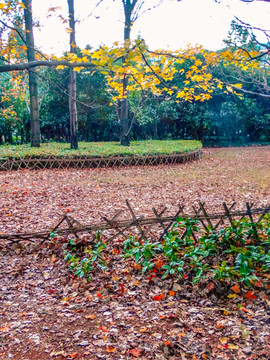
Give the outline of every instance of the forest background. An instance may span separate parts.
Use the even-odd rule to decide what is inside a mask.
[[[70,35],[70,51],[59,57],[42,54],[38,49],[34,49],[34,60],[40,61],[44,58],[51,62],[55,61],[55,67],[35,67],[36,71],[3,71],[0,75],[0,144],[19,144],[31,142],[31,105],[28,84],[28,74],[35,73],[39,88],[38,105],[41,142],[51,141],[66,142],[70,141],[70,96],[75,100],[77,121],[76,128],[78,141],[117,141],[121,132],[121,112],[123,108],[128,121],[126,129],[131,140],[152,139],[197,139],[208,145],[219,145],[268,143],[270,138],[269,87],[270,76],[268,67],[269,39],[267,30],[260,29],[263,36],[256,36],[253,27],[237,19],[232,22],[230,31],[222,49],[214,52],[198,46],[190,46],[178,52],[167,51],[151,52],[141,36],[132,43],[130,34],[134,21],[148,9],[147,1],[122,0],[123,10],[130,8],[129,20],[125,10],[124,46],[116,42],[110,47],[104,46],[94,49],[88,44],[84,50],[78,47],[75,40],[75,25],[77,21],[75,17],[72,25],[71,13],[66,17],[58,7],[47,8],[49,16],[54,16],[66,25],[66,30]],[[32,1],[1,1],[0,8],[2,12],[1,29],[1,65],[29,62],[27,36],[30,31],[25,28],[25,5],[30,6]],[[57,61],[92,63],[83,67],[57,66]],[[70,81],[71,73],[76,73],[76,94],[70,95]],[[140,67],[135,66],[139,55]],[[39,26],[34,20],[32,25]]]

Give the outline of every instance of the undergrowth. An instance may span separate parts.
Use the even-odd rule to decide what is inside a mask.
[[[161,242],[152,239],[142,240],[137,236],[131,236],[119,241],[118,250],[114,248],[114,252],[122,262],[131,261],[135,264],[134,268],[146,275],[149,281],[156,277],[163,279],[171,277],[197,284],[205,279],[225,284],[229,286],[239,283],[240,287],[243,285],[251,287],[264,277],[269,278],[270,270],[270,216],[266,215],[259,223],[252,222],[247,218],[233,222],[229,225],[217,230],[209,228],[200,229],[197,220],[180,218],[174,224],[171,231],[164,236]],[[99,267],[103,271],[107,269],[111,260],[108,252],[106,242],[101,240],[101,234],[97,233],[97,243],[92,246],[85,246],[83,250],[73,239],[69,240],[65,254],[65,259],[69,264],[69,270],[76,276],[82,278],[86,277],[90,281],[92,276],[95,276],[95,272]]]

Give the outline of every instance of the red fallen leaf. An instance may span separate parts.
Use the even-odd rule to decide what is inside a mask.
[[[206,288],[210,291],[213,291],[215,288],[215,284],[213,282],[209,282],[211,283],[207,284]]]
[[[246,297],[244,298],[251,299],[257,299],[257,297],[258,296],[254,295],[254,293],[249,290],[244,296]]]
[[[188,279],[188,275],[184,274],[183,273],[183,278],[186,279]]]
[[[109,330],[105,325],[104,327],[103,325],[99,327],[98,330],[104,332],[109,332]]]
[[[161,320],[162,319],[166,318],[166,315],[160,315],[158,316]]]
[[[121,282],[119,285],[119,292],[123,293],[125,291],[124,286],[123,282],[122,284]]]
[[[164,299],[165,297],[166,296],[162,293],[163,294],[157,295],[154,296],[154,300],[158,301]]]
[[[48,293],[51,294],[55,292],[55,290],[51,289],[53,290],[49,290]]]
[[[257,287],[262,287],[262,280],[258,280],[254,285]]]
[[[245,311],[243,312],[248,312],[248,311],[245,307],[241,306],[240,310]]]
[[[70,359],[71,357],[71,359],[75,358],[78,354],[79,353],[73,353],[66,356],[68,357],[66,358]]]
[[[135,357],[142,355],[141,354],[141,349],[133,349],[129,350],[129,352],[130,353]]]
[[[97,295],[98,298],[102,298],[102,295],[99,291]]]

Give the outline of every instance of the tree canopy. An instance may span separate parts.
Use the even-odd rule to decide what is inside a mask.
[[[121,111],[123,104],[127,103],[126,112],[124,116],[128,121],[124,131],[128,137],[132,132],[132,127],[139,124],[138,118],[144,119],[148,118],[150,122],[157,124],[158,120],[155,114],[160,114],[158,109],[168,109],[172,120],[178,117],[176,109],[192,107],[199,113],[200,106],[195,104],[209,102],[215,105],[227,96],[229,102],[232,96],[236,102],[245,100],[244,95],[269,97],[268,77],[268,53],[269,49],[259,44],[247,28],[234,23],[224,49],[216,52],[209,51],[201,46],[191,46],[175,51],[151,50],[142,38],[131,40],[130,33],[132,22],[127,22],[124,31],[124,43],[115,42],[112,47],[101,46],[97,49],[81,49],[76,46],[75,37],[71,39],[70,51],[59,57],[43,55],[35,49],[34,56],[27,55],[25,50],[34,48],[27,39],[28,29],[24,30],[20,16],[25,12],[25,1],[5,1],[0,4],[0,9],[3,13],[1,46],[1,57],[0,72],[4,74],[10,72],[12,76],[5,76],[9,81],[20,76],[25,79],[24,70],[28,70],[30,74],[35,74],[39,79],[49,80],[52,75],[59,71],[66,74],[65,69],[70,68],[73,74],[78,74],[78,81],[88,78],[89,85],[96,81],[98,72],[102,85],[106,106],[111,106],[109,113],[116,109],[115,115],[109,118],[120,121],[120,128],[114,128],[113,133],[121,131]],[[137,17],[143,1],[123,1],[124,10],[130,7],[130,12],[128,16],[133,21]],[[87,111],[87,106],[82,105],[81,111],[89,116],[90,112],[95,111],[91,105]],[[203,129],[211,117],[210,112],[203,121]],[[3,90],[2,97],[2,104],[8,105]],[[71,98],[79,105],[80,101],[73,94]],[[10,104],[10,111],[6,118],[14,111],[14,105]],[[72,36],[76,33],[69,23]],[[125,33],[127,24],[129,28],[129,34]],[[79,90],[78,97],[85,97]],[[26,100],[25,91],[21,98]],[[200,137],[201,130],[195,134]],[[152,107],[151,114],[147,115]],[[50,68],[56,68],[51,72]]]

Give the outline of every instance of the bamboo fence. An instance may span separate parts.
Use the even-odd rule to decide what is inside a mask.
[[[0,171],[20,170],[27,169],[51,169],[56,168],[60,169],[71,168],[75,168],[79,169],[86,168],[96,168],[103,167],[101,168],[113,167],[145,165],[178,164],[200,159],[202,154],[202,149],[187,153],[158,155],[130,156],[91,157],[87,156],[73,157],[65,157],[61,158],[52,156],[41,158],[32,157],[16,159],[17,158],[0,158]]]
[[[154,227],[158,226],[159,230],[154,232],[156,237],[158,233],[158,237],[160,241],[168,232],[174,223],[180,218],[197,220],[200,224],[200,229],[215,230],[227,224],[233,224],[233,220],[242,219],[247,217],[251,223],[255,224],[260,222],[266,215],[270,213],[270,206],[263,208],[254,208],[252,204],[246,203],[246,208],[241,211],[234,211],[235,203],[230,206],[223,202],[223,211],[218,213],[208,213],[204,203],[200,203],[197,207],[193,206],[193,213],[189,214],[184,213],[184,206],[179,207],[178,211],[173,215],[165,216],[166,206],[159,212],[153,207],[153,217],[137,216],[130,203],[126,200],[127,211],[130,217],[123,220],[119,217],[125,210],[120,210],[110,219],[100,214],[101,221],[96,223],[83,225],[71,216],[66,214],[62,216],[56,226],[49,230],[38,232],[26,233],[0,234],[0,240],[5,240],[12,243],[17,243],[23,241],[29,241],[35,243],[37,239],[41,239],[42,243],[49,240],[52,234],[67,237],[72,235],[79,241],[83,238],[85,234],[90,234],[92,243],[97,231],[103,231],[112,230],[115,232],[107,238],[107,242],[122,236],[125,237],[135,233],[137,234],[140,240],[148,238]],[[195,232],[191,235],[197,240]]]

